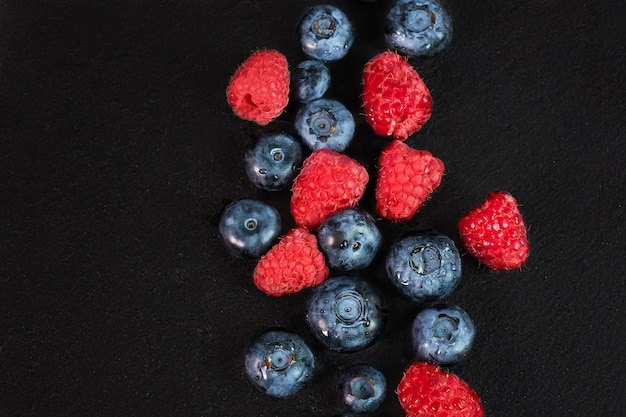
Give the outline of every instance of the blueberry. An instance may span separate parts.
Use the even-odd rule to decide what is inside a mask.
[[[308,304],[306,316],[306,320],[313,334],[322,345],[331,350],[339,352],[353,352],[361,350],[369,346],[381,333],[387,321],[388,313],[382,294],[373,285],[361,278],[349,275],[339,275],[331,277],[315,288]]]
[[[248,346],[245,356],[245,372],[254,386],[269,396],[281,398],[291,396],[303,388],[308,381],[312,379],[315,363],[314,356],[311,350],[303,338],[296,334],[286,330],[277,328],[264,331],[261,335]]]
[[[297,169],[303,160],[303,148],[299,141],[285,133],[276,132],[274,133],[265,133],[260,135],[252,146],[248,147],[244,154],[244,169],[249,179],[257,188],[270,191],[276,191],[284,189],[288,186],[298,173]]]
[[[262,201],[251,198],[243,198],[227,205],[220,217],[219,230],[225,244],[230,253],[239,258],[258,258],[268,250],[278,237],[281,231],[281,218],[279,212],[272,206]]]
[[[471,349],[475,334],[474,324],[468,314],[459,306],[449,303],[440,303],[424,309],[418,314],[414,320],[411,333],[414,350],[418,359],[442,366],[452,365],[462,361]]]
[[[382,404],[385,399],[386,395],[387,384],[386,379],[382,372],[370,365],[354,365],[341,372],[338,379],[338,390],[340,397],[348,411],[355,413],[371,413],[377,410]]]
[[[349,145],[353,138],[355,130],[355,122],[352,113],[341,103],[335,100],[322,98],[310,102],[304,105],[297,113],[295,119],[295,126],[298,133],[304,142],[312,151],[324,148],[327,148],[337,152],[343,152]]]
[[[297,25],[297,32],[300,38],[303,53],[309,58],[325,61],[334,61],[343,58],[348,52],[354,41],[354,29],[352,24],[344,12],[335,6],[327,4],[309,6],[303,13]]]
[[[386,259],[386,269],[388,277],[400,293],[415,302],[434,301],[441,300],[451,294],[460,280],[461,274],[461,261],[459,252],[454,243],[450,238],[435,231],[423,231],[421,232],[411,232],[402,236],[392,244]]]
[[[320,226],[317,235],[320,248],[327,258],[327,263],[329,267],[344,271],[363,269],[370,265],[380,248],[382,239],[381,234],[374,218],[366,211],[356,208],[349,208],[334,214],[327,218]]]
[[[331,79],[330,71],[326,65],[321,61],[317,60],[305,60],[298,64],[291,73],[291,87],[295,98],[303,104],[322,97],[329,88]]]
[[[386,17],[385,34],[385,39],[388,47],[411,57],[431,57],[446,49],[452,38],[452,24],[450,15],[442,3],[437,0],[397,0],[388,12]]]

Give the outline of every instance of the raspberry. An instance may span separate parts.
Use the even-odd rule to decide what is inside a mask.
[[[297,227],[291,230],[260,259],[253,273],[254,282],[257,287],[268,295],[279,296],[296,293],[305,288],[317,285],[324,281],[328,276],[329,270],[325,263],[324,255],[318,249],[316,237],[304,228]]]
[[[408,417],[481,417],[485,414],[477,394],[467,383],[454,374],[444,371],[436,365],[423,362],[415,362],[407,369],[397,388],[397,394],[401,405]]]
[[[280,115],[288,104],[290,77],[287,60],[283,54],[274,50],[261,50],[254,53],[240,65],[232,77],[227,88],[227,99],[235,114],[242,119],[253,121],[261,125],[266,125]]]
[[[428,89],[419,75],[405,59],[396,53],[389,51],[380,54],[371,59],[365,66],[363,73],[363,101],[366,121],[373,129],[376,134],[386,137],[391,136],[396,139],[403,140],[420,129],[431,116],[432,108],[432,99]]]
[[[458,223],[458,227],[462,244],[468,252],[472,256],[494,272],[498,272],[520,268],[527,260],[529,253],[529,246],[525,224],[518,207],[517,202],[511,195],[503,191],[496,191],[488,194],[484,203],[468,212]]]
[[[413,217],[429,196],[440,184],[444,170],[444,163],[426,150],[417,150],[398,140],[394,140],[384,148],[379,159],[378,177],[375,194],[376,198],[376,210],[383,217],[392,221],[405,221]]]
[[[300,174],[295,178],[292,193],[290,211],[297,225],[305,227],[311,230],[317,230],[323,221],[329,216],[341,210],[357,205],[365,190],[369,177],[366,170],[361,164],[344,154],[324,148],[312,152],[304,162]]]

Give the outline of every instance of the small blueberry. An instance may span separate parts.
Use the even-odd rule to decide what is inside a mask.
[[[324,61],[335,61],[344,57],[350,49],[353,43],[355,35],[353,25],[344,12],[335,6],[327,4],[309,6],[303,13],[297,26],[297,31],[300,37],[301,44],[303,53],[309,58]]]
[[[233,256],[240,258],[258,258],[268,250],[278,237],[281,231],[281,218],[277,209],[265,202],[251,198],[244,198],[229,204],[224,210],[220,218],[219,231],[226,247]]]
[[[342,152],[346,150],[353,138],[355,130],[355,121],[350,111],[341,102],[331,99],[326,99],[322,98],[310,102],[304,105],[297,113],[295,119],[295,128],[303,141],[312,151],[325,148],[338,152]]]
[[[427,361],[442,366],[448,366],[463,361],[471,349],[475,335],[475,327],[469,315],[459,306],[449,303],[441,303],[426,308],[418,313],[413,323],[411,332],[413,346],[417,359]]]
[[[452,40],[452,24],[450,15],[442,3],[437,0],[396,0],[386,16],[385,39],[389,48],[411,57],[431,57],[443,51]]]

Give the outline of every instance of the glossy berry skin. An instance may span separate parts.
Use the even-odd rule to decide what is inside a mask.
[[[380,248],[382,240],[382,236],[375,219],[366,211],[356,208],[349,208],[334,214],[327,218],[318,229],[317,235],[320,248],[326,256],[328,266],[341,271],[349,271],[363,269],[370,265]]]
[[[296,334],[280,328],[264,330],[248,347],[245,354],[245,372],[249,379],[256,388],[270,396],[280,398],[292,396],[299,391],[312,379],[315,366],[315,361],[313,353],[303,338]]]
[[[359,414],[364,413],[371,413],[379,409],[386,397],[387,384],[386,379],[383,373],[371,365],[360,364],[354,365],[342,371],[338,378],[338,390],[340,398],[348,411]]]
[[[376,134],[385,137],[392,137],[398,140],[405,140],[411,135],[421,129],[424,124],[430,119],[432,112],[432,98],[429,90],[415,69],[407,62],[405,58],[392,51],[387,51],[375,56],[366,63],[363,72],[363,92],[362,96],[365,119]]]
[[[373,343],[383,330],[388,317],[388,313],[385,302],[380,291],[370,283],[359,277],[348,275],[337,275],[329,278],[323,283],[315,288],[308,304],[306,316],[306,320],[313,334],[322,345],[331,350],[339,352],[354,352],[364,349]]]
[[[322,97],[327,91],[330,86],[331,78],[330,70],[323,61],[315,60],[306,60],[299,63],[293,70],[291,74],[291,85],[292,93],[295,99],[302,103],[306,103]]]
[[[301,164],[304,158],[302,145],[293,137],[285,133],[275,132],[277,133],[265,133],[260,135],[257,139],[254,144],[247,148],[244,154],[244,170],[251,183],[257,188],[269,191],[276,191],[284,189],[288,186],[298,173],[297,169]]]
[[[405,234],[393,243],[388,253],[386,261],[386,269],[388,277],[399,292],[414,302],[439,301],[450,295],[459,283],[461,276],[461,261],[459,252],[454,243],[450,238],[435,231],[418,231]]]
[[[471,210],[459,220],[458,227],[462,245],[472,257],[494,272],[501,272],[520,268],[526,263],[530,250],[525,223],[515,198],[505,191],[496,191],[488,194],[485,201],[479,206]]]
[[[405,372],[396,390],[397,395],[401,406],[408,417],[483,417],[484,410],[477,393],[464,381],[456,375],[446,371],[434,364],[418,361],[409,366]]]
[[[440,53],[448,46],[452,38],[452,21],[449,13],[440,0],[397,0],[386,15],[385,34],[385,40],[389,48],[411,57],[431,57]]]
[[[233,256],[240,258],[257,258],[264,254],[274,243],[280,234],[282,226],[280,214],[274,207],[260,200],[251,198],[244,198],[229,204],[224,210],[220,218],[219,231],[226,247]]]
[[[473,322],[465,310],[453,303],[441,303],[426,308],[419,312],[413,322],[411,335],[413,347],[417,359],[433,363],[442,366],[448,366],[456,364],[464,360],[471,349],[475,335],[475,328]]]
[[[292,229],[279,239],[277,243],[269,249],[266,254],[261,257],[253,272],[253,279],[256,286],[266,294],[276,297],[299,292],[303,289],[317,285],[325,280],[329,274],[329,270],[326,265],[324,256],[318,247],[316,236],[300,226]]]
[[[366,169],[357,161],[344,154],[327,149],[321,149],[312,152],[305,160],[300,172],[294,181],[290,205],[290,211],[297,225],[316,231],[324,220],[331,215],[344,209],[356,206],[362,197],[369,179],[369,175]]]
[[[260,125],[266,125],[278,117],[283,112],[289,101],[290,77],[287,59],[283,54],[275,50],[260,50],[255,52],[239,66],[231,78],[226,93],[226,97],[235,115],[245,120],[253,121]]]
[[[352,114],[343,104],[336,100],[322,98],[310,102],[300,108],[295,117],[295,126],[298,133],[310,150],[316,150],[326,148],[338,152],[343,152],[349,145],[353,138],[355,130],[355,122]]]
[[[334,5],[327,4],[309,6],[303,13],[297,25],[297,32],[299,36],[303,53],[309,58],[324,61],[335,61],[344,57],[348,52],[353,44],[355,35],[353,25],[345,13]]]

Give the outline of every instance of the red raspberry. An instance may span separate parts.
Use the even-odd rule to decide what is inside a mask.
[[[294,181],[291,200],[291,213],[297,225],[305,227],[311,230],[316,230],[325,219],[332,214],[344,209],[357,205],[365,190],[369,177],[365,168],[356,161],[344,154],[324,148],[315,151],[304,161],[302,169]]]
[[[413,217],[428,197],[440,184],[444,171],[444,163],[427,151],[413,149],[403,142],[395,140],[384,148],[379,159],[378,178],[376,188],[376,210],[383,217],[392,221],[405,221]]]
[[[467,383],[454,374],[444,371],[436,365],[425,362],[416,362],[407,369],[397,388],[397,394],[401,405],[408,417],[481,417],[485,414],[477,394]]]
[[[254,53],[244,62],[240,65],[231,79],[227,89],[227,99],[235,114],[242,119],[254,121],[260,125],[266,125],[280,115],[288,104],[290,77],[287,60],[283,54],[274,50],[262,50]]]
[[[488,194],[485,203],[471,210],[459,221],[458,225],[462,246],[476,259],[494,272],[516,269],[521,267],[526,261],[529,255],[529,246],[525,224],[518,207],[517,202],[511,195],[503,191],[496,191]]]
[[[371,59],[365,66],[363,74],[363,97],[364,109],[367,123],[372,127],[375,133],[381,136],[392,136],[396,139],[403,140],[421,128],[431,116],[432,108],[432,99],[428,89],[419,75],[407,61],[395,52],[388,51],[380,54]]]
[[[279,296],[298,292],[305,288],[317,285],[324,281],[328,276],[329,270],[325,263],[325,258],[318,248],[316,237],[304,228],[296,227],[283,236],[259,261],[253,273],[254,282],[257,287],[268,295]]]

